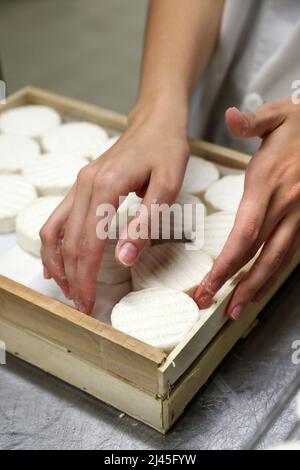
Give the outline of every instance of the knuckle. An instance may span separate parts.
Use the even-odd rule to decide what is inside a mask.
[[[161,176],[159,180],[158,181],[159,188],[172,199],[176,198],[177,194],[179,190],[179,184],[176,178],[175,178],[171,176]]]
[[[92,253],[92,249],[89,244],[87,239],[84,235],[80,240],[78,248],[77,255],[79,259],[83,259],[87,257]]]
[[[108,171],[102,172],[97,174],[94,180],[94,190],[99,191],[103,190],[104,189],[110,189],[115,186],[118,179],[115,172],[111,170],[106,170]]]
[[[94,170],[92,166],[91,165],[87,165],[80,170],[77,177],[77,180],[79,184],[86,184],[92,180],[94,175]]]
[[[299,203],[300,199],[300,182],[297,182],[290,187],[285,197],[285,202],[287,206],[293,205]]]
[[[274,269],[272,268],[276,268],[280,266],[284,258],[285,253],[284,250],[278,250],[268,254],[264,259],[264,264],[268,267]]]
[[[49,228],[47,224],[46,224],[40,229],[39,234],[39,235],[43,245],[49,245],[54,243],[55,241],[55,235],[53,231]]]
[[[241,227],[237,226],[236,230],[237,230],[239,236],[244,242],[249,244],[253,243],[257,240],[259,232],[257,221],[254,219],[249,218],[247,221],[247,224],[242,225]]]
[[[62,246],[62,255],[64,259],[72,259],[76,258],[76,247],[69,242],[65,241],[63,241]]]

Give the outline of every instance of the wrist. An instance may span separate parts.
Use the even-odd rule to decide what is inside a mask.
[[[156,122],[156,125],[164,127],[168,127],[170,126],[183,135],[187,137],[188,119],[188,99],[178,99],[178,97],[174,98],[174,96],[166,96],[152,97],[148,96],[147,98],[139,97],[128,115],[129,127],[135,127],[147,122]]]

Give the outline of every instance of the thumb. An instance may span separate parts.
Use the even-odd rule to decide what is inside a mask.
[[[152,175],[142,202],[138,209],[137,213],[124,229],[116,248],[115,255],[117,261],[126,266],[132,266],[136,261],[145,247],[149,244],[151,233],[157,232],[157,228],[156,224],[159,224],[159,211],[162,203],[167,206],[174,201],[179,190],[180,184],[173,188],[165,187],[157,177]]]
[[[228,108],[225,114],[226,123],[229,130],[236,136],[240,138],[263,137],[273,131],[279,126],[280,126],[284,119],[283,115],[279,111],[277,107],[266,104],[260,107],[254,112],[240,112],[236,107]]]

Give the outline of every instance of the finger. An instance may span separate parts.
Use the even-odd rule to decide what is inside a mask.
[[[91,183],[96,171],[93,165],[88,165],[81,170],[78,174],[73,204],[65,227],[65,231],[62,246],[62,253],[66,277],[70,288],[70,294],[75,301],[75,296],[77,272],[77,264],[78,248],[83,226],[88,212],[92,192]]]
[[[149,184],[137,216],[134,217],[123,231],[116,248],[116,257],[117,261],[126,266],[132,266],[136,261],[147,244],[152,232],[154,234],[156,227],[154,225],[159,223],[159,213],[161,204],[166,204],[166,210],[175,200],[179,191],[180,185],[180,179],[175,176],[167,178],[160,174],[152,174]]]
[[[269,190],[266,186],[250,184],[245,190],[237,214],[233,228],[224,246],[222,251],[215,261],[211,271],[205,277],[195,292],[194,299],[201,308],[207,308],[212,301],[213,297],[226,281],[239,271],[257,252],[264,240],[264,232],[269,226],[269,231],[274,226],[273,211],[269,211],[269,205],[271,194]]]
[[[43,226],[40,231],[40,236],[42,244],[41,247],[41,256],[44,267],[44,273],[46,274],[46,278],[53,278],[63,291],[66,296],[70,298],[70,293],[68,283],[65,274],[64,265],[61,253],[61,239],[65,223],[72,206],[74,192],[73,188],[70,192],[51,215]]]
[[[293,214],[293,217],[288,217],[282,220],[265,244],[259,256],[250,270],[243,278],[236,288],[227,308],[226,312],[229,317],[234,320],[238,319],[241,313],[245,307],[252,299],[261,286],[269,280],[279,268],[282,264],[293,241],[298,228],[298,223],[299,216]]]
[[[75,292],[75,297],[78,308],[84,313],[91,313],[94,304],[96,292],[96,283],[103,252],[106,242],[106,240],[97,236],[97,226],[102,217],[97,215],[102,204],[105,207],[110,206],[114,209],[118,207],[119,197],[122,193],[122,187],[118,185],[121,183],[122,179],[117,177],[115,173],[112,175],[108,174],[100,174],[95,177],[93,187],[88,213],[84,222],[78,248],[76,281]]]
[[[225,114],[225,117],[228,128],[233,134],[241,138],[262,137],[273,131],[283,123],[285,117],[283,114],[282,107],[276,105],[275,103],[262,105],[253,113],[240,111],[236,108],[228,108]]]
[[[282,273],[287,269],[293,260],[300,246],[300,231],[298,231],[282,263],[278,269],[271,276],[263,286],[259,288],[252,300],[254,302],[260,302],[270,290],[277,282]]]

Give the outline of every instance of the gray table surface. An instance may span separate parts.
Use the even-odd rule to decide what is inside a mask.
[[[300,308],[299,304],[300,272],[298,268],[260,315],[260,324],[245,340],[241,340],[229,354],[187,408],[184,415],[165,437],[129,417],[85,394],[36,368],[9,355],[6,365],[0,366],[0,449],[7,449],[223,449],[237,449],[253,445],[253,439],[259,439],[256,448],[266,447],[289,437],[300,437],[299,426],[296,430],[295,396],[286,396],[281,410],[277,409],[279,400],[290,391],[296,382],[300,383],[300,366],[292,363],[292,342],[300,338]],[[272,412],[276,418],[264,430]]]

